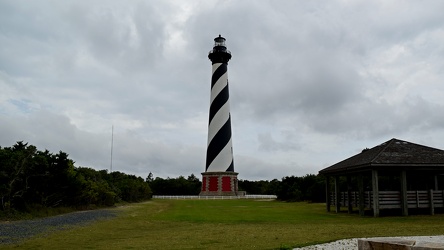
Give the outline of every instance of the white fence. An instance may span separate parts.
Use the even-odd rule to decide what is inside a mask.
[[[203,200],[228,199],[275,199],[278,197],[275,195],[254,195],[234,196],[200,196],[196,195],[194,196],[185,196],[187,195],[179,196],[158,195],[153,195],[153,197],[151,198],[158,199],[175,199],[179,200],[184,199],[199,199]]]

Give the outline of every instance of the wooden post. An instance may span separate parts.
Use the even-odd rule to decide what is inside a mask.
[[[438,187],[439,189],[438,184],[438,175],[435,175],[434,178],[435,190],[439,190]]]
[[[350,213],[351,214],[353,210],[352,205],[352,197],[351,193],[352,189],[351,182],[351,176],[349,175],[348,174],[346,178],[347,182],[347,201],[348,213]]]
[[[326,176],[326,204],[327,212],[330,212],[331,201],[330,194],[331,196],[330,191],[331,193],[330,186],[330,176]]]
[[[434,200],[433,191],[434,193],[433,189],[430,189],[429,192],[429,200],[430,210],[430,214],[432,215],[436,214],[434,212]]]
[[[372,170],[372,182],[373,200],[373,207],[374,217],[379,217],[379,195],[378,176],[378,171],[376,170]]]
[[[360,216],[364,216],[365,214],[364,208],[365,206],[364,189],[363,174],[360,174],[358,177],[358,182],[359,200],[359,212]]]
[[[336,204],[335,204],[336,209],[336,213],[339,213],[340,211],[340,198],[339,181],[339,176],[335,176],[335,200]]]
[[[372,195],[372,191],[369,191],[367,192],[368,200],[369,203],[367,207],[371,209],[373,206]]]
[[[419,196],[419,192],[417,189],[416,194],[416,207],[419,208],[420,206]]]
[[[401,205],[402,215],[404,216],[408,216],[408,208],[407,189],[407,181],[406,172],[407,171],[403,170],[401,172],[401,198]]]

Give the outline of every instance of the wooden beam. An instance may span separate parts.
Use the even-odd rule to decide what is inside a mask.
[[[406,172],[407,171],[403,170],[401,172],[401,193],[400,191],[401,197],[401,205],[402,215],[404,216],[408,216],[408,209],[407,190],[407,177]]]
[[[330,176],[326,176],[326,206],[327,212],[330,212],[331,201],[330,194],[331,196],[330,180]]]
[[[373,200],[373,209],[374,217],[379,217],[379,195],[378,176],[378,171],[376,170],[372,170],[372,182]]]
[[[340,195],[339,180],[339,176],[335,176],[335,201],[336,213],[339,213],[340,211]]]
[[[430,210],[430,214],[433,215],[435,214],[434,205],[434,194],[432,189],[430,189],[429,192],[429,200]]]
[[[352,205],[352,198],[351,193],[352,189],[351,182],[351,176],[349,175],[348,174],[346,178],[347,184],[347,203],[348,213],[350,213],[351,214],[353,210]]]
[[[359,212],[360,216],[364,216],[365,214],[365,206],[364,189],[364,183],[363,178],[364,180],[363,174],[360,174],[358,177],[358,182],[359,200]]]
[[[416,190],[416,207],[419,208],[420,206],[419,196],[419,192],[420,191]]]

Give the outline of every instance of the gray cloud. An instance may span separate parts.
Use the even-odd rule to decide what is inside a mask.
[[[415,2],[352,2],[330,1],[326,3],[309,2],[205,1],[200,2],[190,1],[136,1],[125,4],[113,1],[96,1],[89,3],[74,1],[55,2],[47,1],[0,2],[0,89],[0,146],[9,146],[21,139],[42,148],[66,151],[79,165],[105,169],[110,165],[110,143],[111,125],[115,127],[115,169],[145,176],[148,172],[165,177],[200,173],[204,168],[211,71],[207,54],[213,45],[213,38],[219,34],[225,36],[233,57],[229,64],[229,71],[235,167],[243,179],[262,179],[313,173],[366,147],[370,147],[394,137],[443,148],[444,128],[440,111],[444,104],[443,67],[444,33],[441,1]]]

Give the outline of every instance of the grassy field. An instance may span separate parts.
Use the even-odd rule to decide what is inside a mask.
[[[109,220],[100,221],[90,225],[54,233],[44,237],[36,237],[19,244],[0,247],[6,249],[24,248],[29,249],[172,249],[284,249],[333,241],[340,239],[360,237],[390,236],[433,235],[444,235],[444,215],[397,217],[361,217],[355,214],[339,213],[326,213],[324,204],[294,203],[287,203],[275,201],[233,200],[151,200],[153,201],[117,208],[119,216]]]

